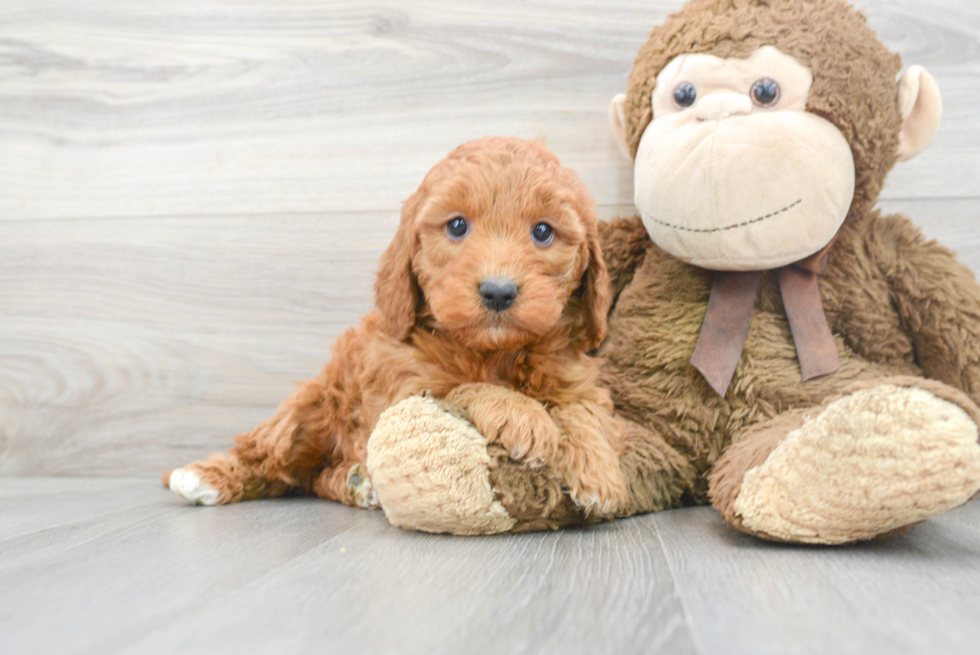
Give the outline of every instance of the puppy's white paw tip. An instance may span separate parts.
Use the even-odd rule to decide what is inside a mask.
[[[175,493],[188,500],[201,505],[214,505],[218,502],[219,492],[203,483],[197,474],[191,471],[181,468],[173,471],[170,477],[169,488]]]
[[[582,509],[586,516],[595,517],[611,516],[616,507],[616,503],[611,499],[605,499],[597,492],[590,492],[588,493],[572,494],[572,499],[579,508]]]
[[[597,494],[585,493],[573,498],[574,502],[580,507],[588,511],[599,509],[603,506],[603,502]]]

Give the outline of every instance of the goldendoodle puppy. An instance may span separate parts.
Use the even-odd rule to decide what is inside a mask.
[[[573,499],[593,513],[611,513],[627,493],[618,463],[624,427],[612,417],[609,393],[596,386],[598,362],[586,354],[603,340],[611,297],[610,283],[600,250],[593,202],[576,175],[539,144],[510,138],[485,138],[462,145],[435,166],[404,205],[397,234],[381,258],[376,285],[376,308],[334,343],[331,361],[316,378],[300,385],[270,420],[237,437],[228,454],[217,454],[164,475],[165,485],[189,500],[208,505],[300,492],[364,507],[378,505],[365,469],[366,444],[381,412],[401,400],[425,391],[463,410],[486,438],[504,445],[513,458],[548,464],[561,474]]]

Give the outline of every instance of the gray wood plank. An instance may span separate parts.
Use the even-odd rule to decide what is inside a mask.
[[[584,653],[588,652],[733,654],[764,653],[958,654],[976,652],[980,587],[980,504],[972,503],[887,540],[840,548],[794,547],[767,543],[727,530],[710,508],[677,510],[610,523],[583,530],[486,538],[457,538],[405,532],[388,526],[380,512],[367,512],[313,499],[289,498],[217,508],[191,508],[148,481],[36,479],[0,479],[0,510],[35,497],[34,512],[44,518],[35,529],[0,542],[0,652],[75,653],[253,652],[338,653]],[[76,520],[62,524],[64,494],[76,494]],[[112,513],[98,493],[115,489],[121,502]],[[127,508],[126,496],[138,497],[147,504]]]
[[[22,478],[0,477],[0,541],[17,537],[36,531],[80,522],[108,514],[131,512],[142,506],[160,503],[159,488],[146,478],[137,480],[90,478]]]
[[[117,652],[107,644],[122,634],[141,635],[181,614],[194,613],[210,599],[233,591],[249,580],[273,570],[289,560],[365,520],[384,521],[380,513],[361,512],[330,503],[304,499],[248,504],[210,512],[187,506],[156,485],[157,505],[90,519],[0,542],[0,584],[7,592],[0,601],[0,651],[7,653],[64,653]],[[260,611],[261,599],[255,598],[254,614]]]
[[[43,221],[0,221],[0,474],[151,476],[228,446],[233,435],[265,419],[298,381],[314,375],[328,359],[331,341],[372,307],[371,286],[377,259],[393,233],[398,216],[390,211],[291,215]],[[969,266],[980,271],[980,200],[888,201],[884,210],[910,214],[930,236],[955,247]],[[610,207],[608,213],[630,214],[628,207]]]
[[[695,653],[655,537],[647,526],[616,524],[589,530],[470,540],[399,533],[387,527],[380,533],[352,532],[278,571],[276,576],[256,580],[242,596],[227,599],[225,606],[186,617],[187,623],[154,631],[125,652],[164,653],[207,645],[229,652],[260,646],[292,652],[322,651],[344,653],[360,649],[378,653]],[[253,603],[248,597],[266,599],[270,610],[244,627],[236,617],[248,613]]]
[[[313,499],[278,499],[218,508],[188,507],[159,489],[157,505],[107,516],[98,514],[68,526],[53,527],[0,542],[0,652],[117,653],[193,652],[390,653],[569,653],[601,652],[686,654],[695,652],[657,535],[649,522],[620,522],[591,529],[495,538],[453,538],[405,532],[388,526],[380,512],[368,512]],[[128,481],[120,481],[119,490],[131,489]]]
[[[660,534],[691,626],[705,653],[798,654],[973,654],[980,639],[980,541],[976,530],[963,526],[963,516],[980,517],[980,505],[973,503],[954,512],[928,521],[906,534],[879,541],[847,547],[804,547],[769,544],[727,529],[712,509],[703,508],[663,513],[652,517]]]
[[[683,4],[682,0],[537,0],[533,2],[452,2],[260,0],[200,3],[103,0],[92,2],[15,0],[0,8],[0,149],[0,219],[224,214],[393,209],[412,191],[427,169],[456,144],[488,133],[544,138],[565,162],[579,171],[602,205],[630,204],[632,197],[630,166],[619,155],[605,122],[611,95],[624,89],[631,63],[648,30]],[[911,63],[929,66],[946,97],[945,123],[933,147],[919,158],[896,169],[885,192],[889,198],[980,196],[980,88],[980,6],[958,0],[861,0],[876,30]]]

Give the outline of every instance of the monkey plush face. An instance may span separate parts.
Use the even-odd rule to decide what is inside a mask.
[[[776,268],[797,262],[825,248],[851,212],[870,209],[894,160],[910,158],[927,146],[938,126],[941,104],[935,83],[922,68],[912,67],[895,87],[899,59],[882,46],[861,15],[841,0],[694,0],[654,31],[636,58],[628,93],[615,97],[609,114],[614,133],[623,151],[634,160],[634,202],[651,237],[660,247],[685,262],[715,270],[742,271]]]
[[[686,54],[676,57],[658,74],[652,98],[653,119],[641,138],[635,160],[635,203],[653,240],[679,259],[706,268],[722,270],[754,270],[788,265],[822,249],[835,235],[847,214],[854,192],[854,165],[849,145],[839,130],[827,121],[805,110],[812,79],[809,69],[772,46],[764,46],[745,59],[718,57],[706,54]]]

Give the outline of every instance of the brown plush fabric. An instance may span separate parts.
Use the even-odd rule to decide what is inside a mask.
[[[548,468],[532,468],[512,459],[506,449],[496,443],[487,447],[490,458],[490,486],[498,492],[498,499],[516,523],[512,531],[519,532],[553,529],[572,524],[582,523],[590,520],[585,513],[572,502],[570,496],[563,492],[560,477]]]
[[[637,267],[643,263],[644,256],[653,244],[641,221],[629,219],[617,219],[598,223],[598,229],[604,253],[610,253],[604,256],[608,271],[613,283],[613,303],[626,286],[631,281]]]
[[[791,411],[747,430],[740,440],[727,449],[724,457],[714,467],[709,476],[711,504],[718,510],[725,521],[734,527],[742,530],[741,519],[736,513],[734,507],[745,473],[763,464],[774,449],[784,440],[788,433],[804,425],[806,415],[813,412],[810,408]]]
[[[620,464],[630,492],[630,502],[620,510],[619,516],[627,516],[641,512],[658,511],[680,506],[689,501],[688,492],[695,485],[696,473],[690,461],[673,448],[657,433],[634,423],[628,423],[625,445],[626,449],[620,459]]]
[[[836,125],[851,145],[856,167],[855,199],[818,283],[841,362],[839,371],[803,383],[775,272],[762,272],[747,342],[726,397],[719,397],[690,364],[710,294],[711,273],[680,262],[650,242],[639,218],[619,219],[600,227],[604,254],[613,282],[615,304],[609,318],[609,336],[598,353],[604,360],[602,383],[611,391],[618,413],[636,425],[620,463],[632,495],[624,515],[712,501],[729,524],[745,530],[734,508],[745,474],[761,465],[787,434],[833,401],[855,391],[890,385],[921,388],[962,408],[975,422],[980,416],[980,289],[970,271],[947,249],[926,239],[905,216],[883,216],[872,207],[895,160],[900,121],[895,82],[901,60],[881,44],[861,14],[841,0],[694,0],[653,31],[635,59],[625,106],[627,138],[633,152],[651,118],[650,97],[659,69],[681,53],[707,53],[722,57],[744,57],[762,45],[774,45],[811,68],[814,78],[807,109]],[[860,525],[855,538],[876,537],[875,529]],[[550,518],[560,525],[569,516],[558,508]],[[505,499],[504,505],[520,513],[519,504]],[[890,526],[879,531],[890,534],[902,527]],[[538,500],[537,511],[545,511],[547,505]],[[548,487],[538,480],[535,489]]]

